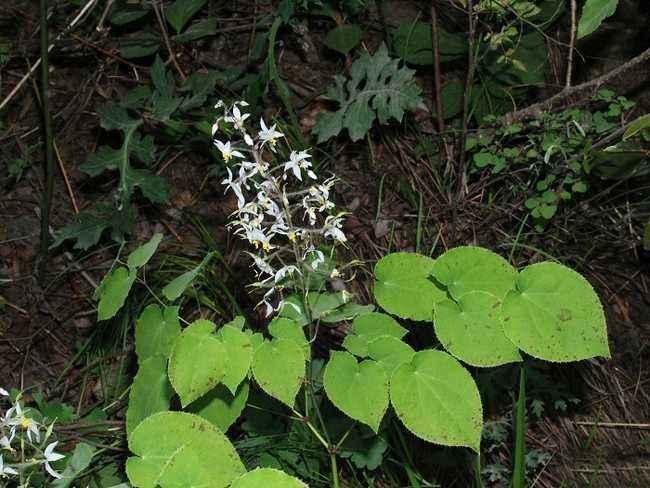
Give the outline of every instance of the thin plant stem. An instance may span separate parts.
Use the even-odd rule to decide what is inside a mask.
[[[47,15],[48,4],[47,0],[41,0],[40,5],[41,43],[40,47],[41,53],[41,97],[44,129],[45,183],[41,206],[41,228],[40,243],[39,274],[42,274],[46,263],[50,239],[49,226],[52,201],[53,197],[54,177],[53,137],[50,114],[49,93],[49,33]]]
[[[525,488],[525,443],[526,421],[525,417],[526,413],[526,398],[525,387],[526,379],[524,366],[520,366],[519,385],[519,391],[515,414],[515,441],[514,464],[513,471],[512,488]]]

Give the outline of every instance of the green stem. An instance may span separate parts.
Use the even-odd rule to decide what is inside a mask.
[[[525,417],[526,413],[525,372],[523,364],[520,368],[519,389],[518,399],[516,404],[515,421],[515,453],[512,484],[512,488],[525,488],[525,441],[526,421]]]
[[[41,211],[40,259],[39,268],[39,274],[42,274],[46,263],[50,239],[49,231],[51,207],[53,195],[54,162],[53,155],[53,137],[50,114],[49,99],[49,34],[47,18],[47,0],[40,0],[41,61],[41,100],[43,115],[43,122],[45,138],[45,185],[42,198]]]
[[[333,487],[335,488],[340,488],[338,469],[337,463],[336,454],[335,452],[330,452],[330,457],[332,473],[332,479]]]

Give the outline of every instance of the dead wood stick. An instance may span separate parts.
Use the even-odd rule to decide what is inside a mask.
[[[508,114],[503,118],[509,124],[538,117],[545,112],[561,107],[565,108],[574,105],[591,97],[601,88],[605,86],[610,86],[623,94],[637,89],[650,79],[650,48],[634,58],[602,76],[581,84],[566,88],[557,94],[543,101],[517,111]]]

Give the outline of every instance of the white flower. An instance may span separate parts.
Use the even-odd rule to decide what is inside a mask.
[[[245,128],[244,123],[251,115],[247,113],[242,114],[238,107],[238,105],[246,106],[249,105],[245,102],[237,102],[233,105],[232,114],[233,115],[224,117],[224,120],[229,123],[231,123],[240,131],[245,132]]]
[[[299,274],[301,273],[300,272],[296,266],[292,265],[288,265],[281,268],[275,273],[274,280],[275,284],[276,284],[281,281],[287,276],[297,272]]]
[[[266,125],[263,119],[260,119],[260,123],[261,129],[258,135],[263,147],[267,142],[271,145],[271,150],[275,152],[275,146],[277,141],[280,137],[284,137],[284,134],[276,130],[276,124],[273,124],[269,129]]]
[[[13,451],[11,444],[15,436],[15,432],[11,433],[9,437],[5,436],[1,437],[0,440],[0,449],[6,450]]]
[[[34,420],[24,415],[20,403],[16,403],[14,407],[8,410],[5,416],[5,422],[13,427],[11,430],[12,436],[15,432],[17,427],[19,427],[26,431],[28,440],[33,443],[34,439],[38,442],[40,442],[39,424]]]
[[[312,180],[317,178],[314,172],[310,168],[312,163],[307,159],[311,157],[307,151],[299,151],[301,152],[292,151],[290,155],[290,160],[284,164],[284,174],[283,178],[286,179],[286,174],[290,169],[299,181],[302,181],[302,170],[305,169],[308,175]]]
[[[17,475],[18,471],[8,466],[5,466],[4,463],[2,455],[0,455],[0,478],[2,477],[6,477],[9,475]]]
[[[315,256],[310,264],[313,270],[317,270],[320,265],[325,262],[325,257],[322,251],[316,249],[312,246],[304,253],[303,259],[305,260],[311,255],[315,255]]]
[[[217,139],[215,139],[214,143],[221,152],[223,158],[226,163],[233,157],[243,158],[245,157],[240,151],[234,150],[231,146],[230,140],[225,143],[222,142]]]
[[[337,268],[335,268],[331,271],[330,276],[330,278],[333,279],[337,279],[341,277],[341,274]]]
[[[263,259],[251,253],[247,253],[253,258],[255,266],[263,273],[271,275],[274,275],[275,273],[274,269]]]
[[[228,174],[228,178],[224,179],[221,183],[227,186],[226,191],[230,188],[235,194],[237,198],[238,202],[238,207],[241,208],[246,204],[245,199],[241,188],[241,184],[238,178],[233,181],[233,176],[232,172],[230,168],[226,167]]]
[[[9,395],[8,391],[0,387],[0,396],[9,396]]]
[[[341,229],[342,228],[343,218],[339,216],[331,216],[331,215],[326,218],[325,224],[323,229],[325,237],[330,237],[340,242],[346,242],[347,238]]]
[[[46,447],[44,451],[44,463],[46,471],[53,477],[57,479],[61,479],[61,475],[56,472],[48,463],[57,461],[64,458],[65,456],[61,454],[54,452],[54,449],[59,442],[53,442]]]

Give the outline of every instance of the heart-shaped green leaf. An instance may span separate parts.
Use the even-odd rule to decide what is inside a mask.
[[[258,468],[245,474],[239,478],[229,488],[308,488],[308,485],[298,479],[278,470],[271,468]]]
[[[246,405],[249,393],[249,382],[243,382],[239,386],[234,396],[224,385],[219,385],[211,391],[188,406],[187,410],[204,418],[219,428],[220,431],[226,432],[231,425],[238,419]]]
[[[391,316],[381,313],[372,312],[360,315],[355,318],[352,325],[352,331],[345,338],[343,342],[343,347],[353,354],[362,357],[369,357],[368,342],[373,339],[381,336],[388,335],[400,339],[406,335],[408,331],[400,325]]]
[[[305,377],[305,358],[303,349],[292,340],[282,339],[275,339],[271,341],[266,341],[255,350],[252,367],[254,377],[262,389],[268,394],[292,408],[294,406],[295,398]]]
[[[180,412],[161,412],[148,417],[136,427],[129,439],[129,448],[135,455],[127,460],[126,471],[132,485],[141,488],[175,488],[195,486],[202,486],[214,488],[226,488],[236,479],[244,473],[245,469],[234,447],[223,433],[206,420],[192,414]]]
[[[456,359],[444,352],[433,350],[425,350],[416,353],[411,362],[402,364],[393,374],[390,381],[390,395],[392,404],[397,414],[406,427],[417,436],[430,442],[450,446],[466,446],[479,451],[482,428],[482,406],[480,396],[474,380],[469,373]]]
[[[474,366],[487,367],[500,365],[521,360],[518,349],[505,335],[500,317],[501,299],[491,294],[480,291],[465,293],[457,302],[450,300],[443,300],[435,305],[434,321],[436,334],[441,343],[451,354],[465,362]]]
[[[431,321],[433,313],[433,304],[445,298],[445,292],[437,287],[429,278],[434,264],[433,260],[425,256],[414,253],[399,252],[385,256],[375,265],[375,275],[374,296],[377,301],[386,311],[403,318],[424,321]]]
[[[516,271],[507,261],[497,254],[483,248],[471,246],[461,246],[449,250],[436,259],[432,269],[432,276],[440,283],[447,288],[451,296],[457,300],[466,293],[473,291],[482,291],[490,293],[500,298],[504,297],[507,292],[513,288],[516,275]]]
[[[336,407],[352,418],[370,426],[376,433],[389,404],[388,378],[383,367],[375,361],[367,360],[358,363],[355,357],[344,351],[333,351],[324,373],[324,387],[328,397]]]
[[[138,359],[140,363],[145,360],[156,355],[161,355],[167,358],[171,353],[176,340],[181,333],[181,329],[178,317],[179,308],[174,306],[161,307],[157,305],[153,304],[146,307],[138,319],[135,328],[135,346]]]
[[[168,410],[171,399],[174,393],[167,376],[167,356],[156,355],[150,357],[139,363],[139,368],[130,390],[128,408],[126,414],[126,425],[127,439],[142,420],[156,413]]]
[[[185,329],[177,339],[170,358],[169,367],[169,378],[175,390],[179,395],[183,408],[213,388],[225,378],[228,363],[227,348],[215,334],[215,324],[206,320],[198,320]]]
[[[301,347],[305,355],[305,360],[308,361],[310,356],[310,345],[306,338],[304,329],[296,321],[286,318],[278,317],[273,319],[269,325],[269,332],[274,338],[292,340]]]
[[[217,337],[222,341],[225,348],[228,360],[222,383],[229,389],[232,394],[235,394],[239,385],[246,377],[250,369],[253,353],[250,336],[244,332],[231,325],[225,325],[218,330]]]
[[[526,267],[519,274],[515,290],[511,291],[505,298],[501,308],[501,317],[506,335],[514,344],[527,353],[541,359],[558,362],[576,361],[597,356],[610,357],[608,343],[605,317],[600,300],[589,282],[576,272],[562,265],[551,262],[543,262]]]
[[[393,371],[402,364],[411,361],[415,352],[410,346],[394,336],[385,335],[372,338],[368,343],[368,350],[369,356],[380,364],[385,369],[388,376],[392,375]]]

